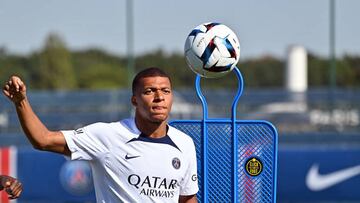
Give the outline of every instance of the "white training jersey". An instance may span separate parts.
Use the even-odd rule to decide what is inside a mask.
[[[126,119],[119,122],[107,123],[97,123],[72,131],[62,131],[66,140],[67,145],[71,152],[71,160],[89,160],[91,165],[97,201],[99,203],[128,202],[134,203],[161,202],[177,203],[180,195],[192,195],[198,192],[197,176],[196,155],[194,143],[190,137],[182,132],[168,125],[167,135],[161,138],[150,138],[143,135],[137,128],[133,119]]]

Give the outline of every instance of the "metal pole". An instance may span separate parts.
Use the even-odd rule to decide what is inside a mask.
[[[238,89],[236,95],[232,104],[232,112],[231,116],[232,126],[232,202],[237,203],[238,201],[238,158],[238,135],[236,119],[237,106],[239,99],[242,94],[244,86],[243,78],[241,72],[236,66],[233,71],[236,75],[238,80]]]
[[[330,0],[330,28],[329,33],[330,55],[330,86],[332,90],[332,93],[335,89],[337,84],[336,83],[336,56],[335,51],[336,41],[335,36],[336,32],[335,27],[335,0]]]
[[[209,194],[208,179],[208,134],[207,127],[208,115],[208,111],[206,99],[204,95],[203,95],[201,91],[200,84],[201,77],[197,73],[196,77],[195,82],[196,93],[202,104],[203,110],[202,131],[201,144],[202,142],[201,151],[201,175],[202,173],[201,182],[201,194],[202,192],[201,198],[201,202],[203,203],[207,203],[209,202],[208,198]]]
[[[128,85],[130,89],[131,87],[132,81],[134,73],[134,66],[135,62],[134,57],[134,37],[133,39],[134,33],[133,28],[134,30],[133,23],[133,0],[126,0],[126,34],[127,54],[127,67],[128,81]]]

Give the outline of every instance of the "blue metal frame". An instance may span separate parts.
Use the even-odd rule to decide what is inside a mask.
[[[243,126],[252,125],[263,125],[267,126],[272,132],[274,144],[273,157],[275,157],[272,167],[273,169],[273,175],[272,179],[273,183],[273,187],[271,195],[274,203],[276,202],[277,190],[277,168],[278,160],[277,162],[278,152],[278,142],[277,131],[273,124],[267,121],[263,120],[240,120],[236,121],[236,126],[243,125]],[[202,184],[200,200],[199,202],[209,202],[209,194],[207,182],[208,182],[209,178],[205,179],[205,176],[208,177],[208,174],[203,173],[204,169],[208,173],[207,167],[209,166],[207,164],[208,160],[201,159],[201,180]],[[203,120],[174,120],[168,123],[171,125],[178,124],[199,124],[202,126],[204,122]],[[238,177],[233,177],[233,175],[239,175],[236,173],[232,173],[232,182],[234,179],[236,184],[234,189],[232,186],[232,202],[239,202],[237,198],[239,197],[238,193],[238,189],[239,185],[237,183]],[[210,123],[232,123],[232,120],[224,118],[225,119],[207,119],[206,127]],[[203,137],[207,137],[207,133],[205,129],[206,135],[202,134],[201,138],[203,143]],[[237,166],[232,165],[234,169],[231,170],[237,170]],[[201,158],[208,156],[201,153]],[[234,156],[238,157],[238,153]],[[203,147],[200,149],[204,151]],[[203,188],[205,184],[206,188]],[[203,126],[201,129],[204,130]],[[235,161],[238,163],[238,160]]]
[[[232,142],[232,190],[233,202],[237,202],[238,193],[237,195],[238,181],[237,171],[238,169],[238,160],[237,151],[238,139],[236,131],[236,114],[237,106],[239,99],[242,94],[243,90],[243,78],[241,73],[237,67],[233,69],[238,79],[238,89],[232,104],[232,110],[231,117],[233,137]],[[202,175],[202,185],[203,191],[202,202],[207,203],[208,198],[207,194],[208,194],[207,174],[208,162],[207,154],[208,142],[207,123],[208,119],[209,121],[208,115],[208,111],[207,104],[205,96],[201,93],[201,86],[200,84],[201,76],[197,74],[195,81],[195,86],[197,95],[200,100],[202,104],[203,109],[202,132],[203,132],[202,143],[202,157],[203,163],[201,167]]]
[[[208,139],[207,128],[208,112],[206,99],[204,95],[202,94],[200,86],[200,81],[201,77],[197,74],[195,81],[195,86],[197,95],[200,100],[202,104],[203,110],[202,131],[202,144],[201,155],[202,163],[201,167],[202,181],[201,180],[202,186],[202,201],[200,202],[207,203],[208,197],[208,184],[207,182],[208,178],[208,174],[207,170],[208,166],[208,156],[207,158],[208,152],[207,153],[208,145]]]
[[[239,158],[237,150],[238,146],[238,134],[236,129],[238,124],[242,125],[242,124],[246,125],[250,123],[257,124],[257,123],[269,125],[269,126],[274,132],[274,156],[275,158],[273,167],[274,171],[273,184],[274,190],[273,198],[276,203],[277,160],[277,145],[278,141],[276,128],[269,122],[260,120],[247,120],[237,121],[236,117],[237,107],[239,99],[243,92],[244,85],[243,78],[241,73],[236,66],[233,70],[238,80],[238,88],[232,104],[231,113],[231,119],[224,118],[222,119],[212,119],[208,118],[208,108],[207,104],[206,99],[201,90],[201,84],[200,86],[201,76],[197,74],[195,81],[195,87],[197,95],[200,100],[202,104],[203,112],[203,120],[193,120],[191,121],[187,120],[183,120],[173,121],[169,123],[182,123],[201,123],[201,129],[202,133],[201,140],[201,170],[201,185],[202,193],[200,201],[203,203],[209,203],[208,167],[208,133],[207,131],[209,122],[226,123],[231,123],[232,127],[232,148],[231,152],[232,166],[231,182],[232,202],[238,202],[238,186],[239,178],[237,173],[238,169]]]

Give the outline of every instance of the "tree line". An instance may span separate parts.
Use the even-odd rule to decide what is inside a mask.
[[[5,48],[0,49],[0,81],[4,82],[12,75],[19,75],[24,79],[30,88],[35,89],[48,89],[52,90],[57,89],[69,90],[80,89],[107,89],[124,88],[128,87],[132,77],[127,68],[127,60],[126,56],[118,56],[96,48],[78,51],[73,51],[68,49],[65,42],[56,34],[50,34],[45,41],[44,45],[40,50],[25,56],[7,53]],[[238,65],[244,77],[244,81],[247,87],[260,88],[264,87],[269,88],[280,88],[284,86],[285,61],[271,56],[265,56],[259,58],[240,60]],[[135,73],[144,68],[152,66],[156,66],[162,68],[171,76],[173,84],[178,88],[186,88],[193,87],[193,83],[195,75],[187,66],[184,58],[183,53],[166,53],[160,49],[152,52],[141,55],[135,57],[135,61],[134,70],[129,71]],[[342,88],[360,88],[360,56],[355,56],[347,55],[343,57],[336,59],[336,86]],[[327,87],[330,83],[330,64],[329,59],[320,57],[313,54],[308,54],[308,81],[310,87]],[[233,73],[227,76],[219,79],[204,80],[205,86],[211,88],[236,87],[237,81]]]

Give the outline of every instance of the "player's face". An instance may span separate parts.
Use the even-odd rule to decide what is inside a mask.
[[[159,76],[155,76],[153,77],[147,77],[140,79],[139,84],[136,90],[135,94],[132,98],[132,102],[136,109],[137,116],[141,116],[142,118],[151,122],[162,122],[167,120],[169,114],[171,109],[173,98],[172,90],[171,88],[171,84],[168,78]]]

